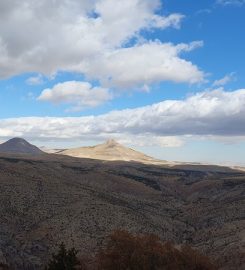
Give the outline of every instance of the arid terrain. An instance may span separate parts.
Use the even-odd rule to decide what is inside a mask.
[[[37,156],[5,154],[0,154],[0,216],[1,220],[0,233],[0,261],[10,264],[15,269],[41,269],[57,246],[63,241],[69,246],[73,246],[78,249],[80,253],[91,254],[100,246],[104,244],[105,237],[114,229],[125,229],[136,233],[147,232],[157,234],[164,240],[170,240],[176,243],[184,243],[198,249],[218,262],[221,269],[243,269],[244,265],[245,231],[245,174],[225,167],[207,166],[159,166],[134,162],[114,161],[104,161],[76,158],[63,155],[45,154]]]
[[[82,147],[71,149],[67,149],[62,151],[58,151],[58,154],[66,155],[74,157],[85,158],[112,161],[120,160],[123,161],[134,161],[143,163],[148,164],[170,164],[170,162],[155,159],[140,152],[134,150],[130,148],[126,147],[114,140],[110,139],[104,143],[98,145],[87,147]]]
[[[245,33],[245,0],[121,0],[0,0],[0,270],[245,270]]]

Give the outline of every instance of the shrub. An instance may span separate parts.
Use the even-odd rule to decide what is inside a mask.
[[[120,231],[120,230],[112,233],[109,237],[106,247],[100,251],[97,257],[98,270],[211,270],[216,269],[209,260],[209,259],[190,247],[186,246],[179,248],[168,242],[163,244],[158,237],[153,235],[147,235],[135,236],[125,231]]]
[[[45,270],[84,270],[88,269],[105,270],[215,270],[216,268],[206,256],[204,256],[197,251],[186,245],[178,247],[170,242],[163,243],[158,236],[148,234],[142,235],[135,235],[123,230],[116,230],[109,236],[105,247],[100,249],[97,254],[95,261],[92,257],[88,260],[85,256],[80,262],[77,257],[77,251],[73,248],[67,250],[64,244],[62,243],[57,254],[53,254],[53,256]]]
[[[48,270],[72,270],[79,269],[78,266],[80,266],[80,263],[77,257],[77,251],[73,248],[67,250],[63,242],[61,244],[57,253],[52,255],[52,258],[45,269]]]
[[[9,266],[8,265],[4,263],[0,263],[0,270],[10,270]]]

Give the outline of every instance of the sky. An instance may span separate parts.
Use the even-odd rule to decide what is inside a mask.
[[[22,137],[39,146],[63,148],[99,144],[110,138],[160,159],[225,164],[245,165],[245,29],[245,0],[207,0],[203,1],[189,0],[118,0],[44,0],[40,1],[24,0],[2,0],[0,4],[0,142],[5,141],[13,137]]]

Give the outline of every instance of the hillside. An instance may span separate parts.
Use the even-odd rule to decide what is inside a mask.
[[[111,139],[106,142],[105,143],[94,146],[88,147],[82,147],[70,149],[58,152],[58,154],[66,155],[74,157],[85,158],[98,159],[100,160],[115,161],[119,160],[124,161],[134,161],[149,164],[166,164],[171,162],[169,162],[155,159],[140,152],[134,150],[130,148],[126,147],[112,139]]]
[[[60,155],[51,155],[32,157],[18,157],[2,155],[0,159],[0,186],[1,190],[0,203],[0,217],[1,221],[0,232],[0,261],[9,263],[17,269],[42,269],[43,264],[48,261],[48,257],[63,240],[70,247],[74,245],[80,252],[92,254],[100,246],[104,244],[105,237],[114,229],[126,229],[134,233],[148,232],[156,234],[164,240],[171,240],[177,243],[189,244],[211,257],[218,260],[222,270],[235,269],[242,269],[243,265],[245,228],[244,207],[245,173],[234,171],[225,172],[212,170],[199,171],[129,162],[115,162],[81,159]]]
[[[21,138],[13,138],[9,140],[8,141],[1,144],[0,145],[0,153],[6,153],[19,154],[38,155],[43,154],[43,151],[42,151],[37,147],[31,144],[25,140]]]

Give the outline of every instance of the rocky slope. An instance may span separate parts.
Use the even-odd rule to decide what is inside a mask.
[[[8,153],[19,154],[38,155],[43,154],[43,151],[42,151],[37,147],[31,144],[25,140],[21,138],[13,138],[4,143],[0,144],[0,153]]]
[[[56,249],[58,244],[63,241],[69,246],[74,246],[82,253],[93,253],[104,241],[106,235],[116,228],[124,228],[132,232],[148,232],[157,234],[164,240],[171,240],[177,243],[187,243],[219,261],[220,269],[243,269],[244,265],[245,221],[244,211],[245,199],[245,174],[241,172],[209,169],[201,171],[189,169],[164,167],[128,162],[110,162],[72,158],[67,156],[51,155],[32,157],[17,157],[2,155],[0,159],[0,218],[1,222],[0,231],[0,261],[9,263],[16,269],[41,269],[51,253]]]
[[[88,158],[101,160],[114,161],[118,160],[125,161],[134,161],[149,164],[166,164],[171,162],[169,162],[155,159],[140,152],[134,150],[130,148],[124,146],[112,139],[111,139],[106,142],[105,143],[94,146],[88,147],[81,147],[72,149],[68,149],[63,151],[59,151],[58,154],[66,155],[74,157],[84,158]]]

